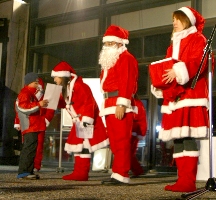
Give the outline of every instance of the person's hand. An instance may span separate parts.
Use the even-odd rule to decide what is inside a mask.
[[[176,78],[176,75],[174,69],[169,69],[164,71],[168,72],[162,75],[163,78],[162,81],[165,81],[165,84],[170,83]]]
[[[43,100],[39,102],[40,106],[43,107],[47,107],[49,102],[48,100]]]
[[[116,108],[115,117],[120,120],[124,117],[124,114],[126,110],[126,107],[122,105],[117,105]]]
[[[87,126],[92,125],[86,122],[82,122],[82,126],[85,127],[89,127]]]

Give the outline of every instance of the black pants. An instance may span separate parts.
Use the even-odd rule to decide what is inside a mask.
[[[196,140],[194,138],[186,137],[188,138],[175,139],[174,142],[174,153],[180,153],[184,151],[198,151]]]
[[[33,173],[34,165],[34,160],[36,153],[37,147],[37,143],[38,133],[36,132],[31,132],[33,133],[28,133],[24,134],[24,141],[20,156],[19,165],[18,174],[27,173]]]

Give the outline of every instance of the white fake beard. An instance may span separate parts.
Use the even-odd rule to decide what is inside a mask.
[[[99,64],[101,65],[102,69],[109,69],[114,66],[118,59],[119,59],[119,55],[123,52],[118,50],[121,48],[119,48],[115,45],[110,47],[103,46],[99,56]]]

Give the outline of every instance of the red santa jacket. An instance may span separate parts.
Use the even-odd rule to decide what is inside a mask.
[[[71,81],[70,89],[70,93],[68,101],[64,99],[62,95],[60,97],[59,103],[58,107],[63,108],[69,107],[69,111],[71,115],[72,113],[72,117],[79,117],[79,120],[90,124],[94,124],[94,120],[95,120],[97,116],[98,118],[99,110],[98,106],[94,98],[90,88],[87,84],[84,83],[81,77],[78,77],[73,84],[73,81]]]
[[[102,70],[100,78],[101,80],[101,88],[103,93],[117,91],[118,93],[116,96],[105,99],[102,107],[100,112],[100,116],[103,116],[109,114],[113,114],[115,113],[116,105],[124,105],[127,107],[126,112],[133,112],[134,110],[134,103],[133,96],[136,92],[137,91],[138,69],[138,65],[137,61],[132,54],[131,54],[126,50],[121,54],[120,54],[119,58],[114,66],[109,69],[106,69]]]
[[[136,114],[134,114],[133,126],[132,131],[132,135],[134,136],[138,136],[136,137],[140,140],[144,139],[144,137],[146,134],[147,128],[147,124],[146,111],[142,102],[143,101],[137,100],[139,99],[135,99],[135,103],[138,109],[138,113]]]
[[[54,111],[55,112],[53,109],[43,108],[41,107],[40,111],[40,115],[43,115],[45,118],[46,124],[46,128],[50,123],[50,122],[52,119],[54,115]],[[35,94],[37,95],[35,95],[39,102],[40,101],[43,99],[44,95],[44,83],[42,79],[40,77],[39,80],[39,91]],[[17,100],[15,103],[15,113],[14,128],[15,128],[19,127],[20,129],[20,121],[18,116],[18,112],[16,110],[16,106]]]
[[[200,74],[200,75],[197,81],[195,89],[191,89],[191,85],[194,78],[198,70],[202,57],[204,49],[206,45],[206,40],[204,36],[199,32],[197,32],[196,28],[193,26],[188,29],[179,32],[176,38],[174,38],[173,44],[175,44],[174,46],[172,45],[167,49],[167,53],[166,57],[172,57],[179,61],[172,66],[176,74],[176,80],[178,84],[183,90],[179,95],[178,93],[178,99],[174,99],[170,100],[170,96],[177,92],[173,87],[172,90],[167,89],[162,91],[162,92],[154,90],[153,93],[158,98],[157,94],[163,95],[164,101],[160,112],[164,113],[171,114],[173,110],[179,109],[188,106],[203,106],[208,107],[208,88],[207,75],[208,67],[205,61]]]
[[[35,95],[36,90],[37,89],[26,86],[20,91],[20,92],[17,98],[15,107],[20,123],[21,133],[24,134],[31,132],[36,132],[45,131],[46,128],[45,117],[41,115],[40,110],[41,112],[41,106],[40,108],[39,102]]]

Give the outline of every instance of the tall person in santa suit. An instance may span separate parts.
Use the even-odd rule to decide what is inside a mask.
[[[103,93],[104,99],[102,107],[100,111],[100,116],[105,116],[107,131],[110,142],[110,147],[114,157],[112,168],[112,174],[110,179],[102,181],[102,184],[124,185],[129,183],[130,178],[128,173],[130,169],[130,143],[135,109],[135,104],[133,96],[137,92],[138,69],[138,63],[134,56],[128,51],[126,46],[129,42],[128,38],[129,34],[127,30],[115,25],[110,25],[106,31],[103,38],[103,46],[99,56],[99,63],[101,66],[102,71],[100,76],[101,84],[101,92]]]
[[[181,88],[181,92],[179,93],[173,89],[171,90],[167,89],[161,91],[152,87],[153,94],[158,98],[164,98],[163,104],[160,111],[163,112],[161,129],[158,137],[164,141],[174,140],[174,150],[173,157],[175,160],[178,172],[178,178],[175,184],[165,186],[165,190],[176,192],[192,192],[196,190],[196,178],[199,153],[195,139],[207,137],[209,126],[208,106],[209,102],[208,97],[208,79],[207,81],[208,68],[209,67],[205,59],[199,76],[194,89],[191,88],[193,80],[199,68],[202,58],[204,49],[207,41],[202,32],[205,20],[197,11],[190,7],[183,7],[173,12],[173,30],[171,44],[168,48],[166,56],[167,58],[172,57],[176,62],[171,69],[165,71],[162,78],[165,83],[168,84],[176,80],[178,87],[175,89]]]
[[[59,108],[65,108],[70,115],[72,119],[72,127],[67,139],[64,150],[69,154],[74,153],[75,161],[74,168],[71,174],[66,175],[62,177],[64,181],[65,180],[88,181],[89,176],[91,153],[108,145],[109,145],[109,140],[102,119],[99,115],[99,109],[89,86],[83,82],[82,77],[78,76],[73,68],[66,62],[62,61],[55,66],[51,72],[51,76],[54,77],[54,82],[58,85],[63,85],[62,92],[59,102]],[[80,135],[77,135],[76,128],[76,122],[80,123],[82,128],[86,128],[89,126],[93,126],[93,137],[89,139],[88,135],[80,137]]]

